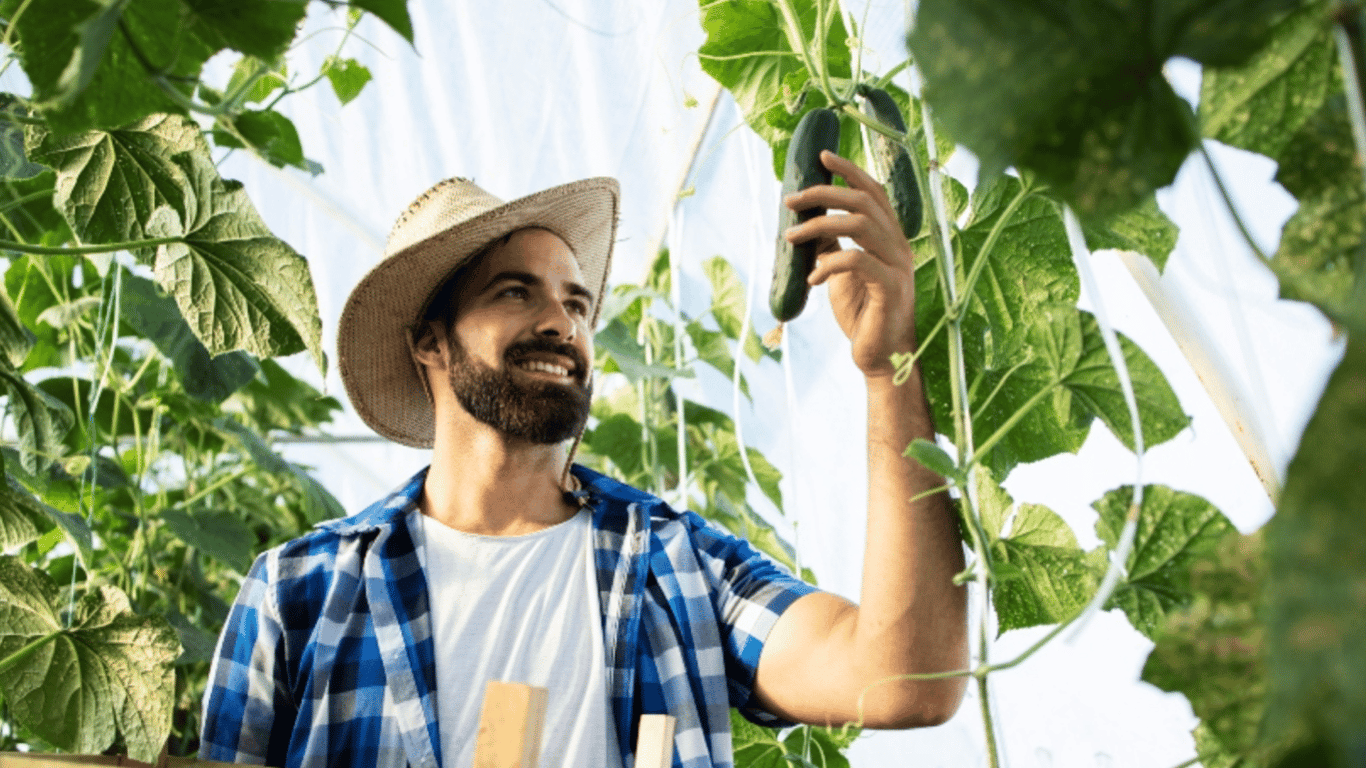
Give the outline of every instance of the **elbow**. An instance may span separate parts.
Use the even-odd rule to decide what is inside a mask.
[[[877,696],[870,695],[865,703],[864,726],[871,729],[904,730],[942,725],[954,717],[960,708],[966,688],[966,676],[959,676],[940,680],[918,681],[908,681],[891,685]]]

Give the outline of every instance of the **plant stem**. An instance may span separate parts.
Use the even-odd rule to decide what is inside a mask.
[[[1046,396],[1052,392],[1055,388],[1061,385],[1061,381],[1056,381],[1048,386],[1041,389],[1033,395],[1019,408],[981,445],[971,458],[970,463],[974,465],[979,464],[993,447]]]
[[[166,237],[141,240],[81,246],[41,246],[0,240],[0,250],[5,250],[34,255],[84,255],[117,252],[185,242],[184,237]]]
[[[970,300],[977,281],[986,264],[989,256],[1006,224],[1018,208],[1031,194],[1031,189],[1022,182],[1020,189],[993,225],[975,260],[964,282],[963,295],[952,312],[956,315],[961,315]]]
[[[988,624],[990,617],[989,569],[985,536],[977,510],[975,481],[975,464],[967,459],[974,455],[971,413],[968,400],[961,314],[952,310],[959,305],[955,286],[956,273],[941,174],[938,167],[933,124],[927,103],[921,99],[922,121],[930,164],[928,178],[934,215],[932,225],[937,231],[943,252],[938,265],[946,312],[950,312],[949,337],[949,372],[956,445],[959,465],[966,473],[966,483],[960,500],[964,507],[964,517],[974,526],[973,546],[976,560],[979,609],[979,665],[986,665],[989,655]],[[999,768],[999,757],[994,726],[991,718],[989,692],[984,679],[979,677],[979,690],[991,768]]]
[[[1366,103],[1366,83],[1363,79],[1363,66],[1366,62],[1366,43],[1363,39],[1362,8],[1355,2],[1342,8],[1335,21],[1333,31],[1342,70],[1347,103],[1359,166],[1366,185]]]
[[[816,76],[818,72],[814,63],[812,54],[804,37],[799,19],[789,0],[776,0],[784,21],[784,29],[789,45],[802,59],[809,73]]]
[[[1232,217],[1245,241],[1262,262],[1267,262],[1268,258],[1255,241],[1241,216],[1239,214],[1203,142],[1199,143],[1199,149],[1213,178],[1228,211]]]
[[[182,509],[187,507],[217,490],[247,474],[249,467],[242,466],[223,476],[172,506],[171,509]]]
[[[993,768],[998,768],[1000,761],[994,725],[990,710],[990,702],[986,675],[977,676],[977,682],[983,723],[985,731],[988,750],[989,765]]]

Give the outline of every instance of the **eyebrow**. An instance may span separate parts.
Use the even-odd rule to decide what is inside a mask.
[[[486,285],[485,290],[500,282],[510,280],[530,286],[540,285],[543,281],[537,276],[528,272],[516,270],[506,270],[495,275]],[[593,294],[583,285],[572,282],[566,282],[566,290],[571,295],[584,298],[592,307],[595,300]]]

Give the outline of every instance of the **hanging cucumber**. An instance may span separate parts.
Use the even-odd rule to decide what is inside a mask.
[[[914,239],[921,229],[923,214],[923,203],[910,157],[902,144],[873,131],[869,131],[873,147],[874,162],[881,167],[875,170],[885,180],[884,186],[906,239]],[[900,111],[890,95],[883,90],[865,86],[860,88],[860,94],[865,99],[861,112],[904,135],[906,127]]]
[[[827,213],[824,207],[815,207],[796,212],[780,202],[778,236],[770,298],[770,307],[775,318],[785,323],[799,315],[806,303],[809,291],[807,280],[815,265],[818,242],[813,240],[793,245],[782,234],[791,227]],[[798,123],[786,152],[782,198],[812,186],[831,183],[831,174],[820,161],[821,150],[839,151],[840,128],[838,116],[830,109],[820,108],[808,112]]]

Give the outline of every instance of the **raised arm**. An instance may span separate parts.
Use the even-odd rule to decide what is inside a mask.
[[[815,238],[823,241],[822,254],[809,282],[827,285],[835,317],[852,344],[853,360],[865,376],[868,398],[868,530],[860,605],[823,592],[800,597],[775,623],[760,658],[754,693],[765,709],[792,720],[822,725],[855,722],[874,728],[906,728],[943,723],[958,709],[967,679],[960,677],[929,681],[897,680],[896,676],[965,669],[967,662],[966,589],[952,584],[952,577],[964,568],[960,536],[945,493],[910,499],[944,483],[941,477],[901,454],[913,438],[935,439],[918,363],[906,383],[894,386],[891,354],[916,349],[913,257],[881,185],[848,160],[826,151],[821,157],[827,168],[844,178],[849,187],[816,186],[788,197],[787,204],[796,210],[818,205],[847,212],[821,216],[788,230],[785,237],[794,242]],[[839,250],[837,237],[851,238],[855,247]]]

